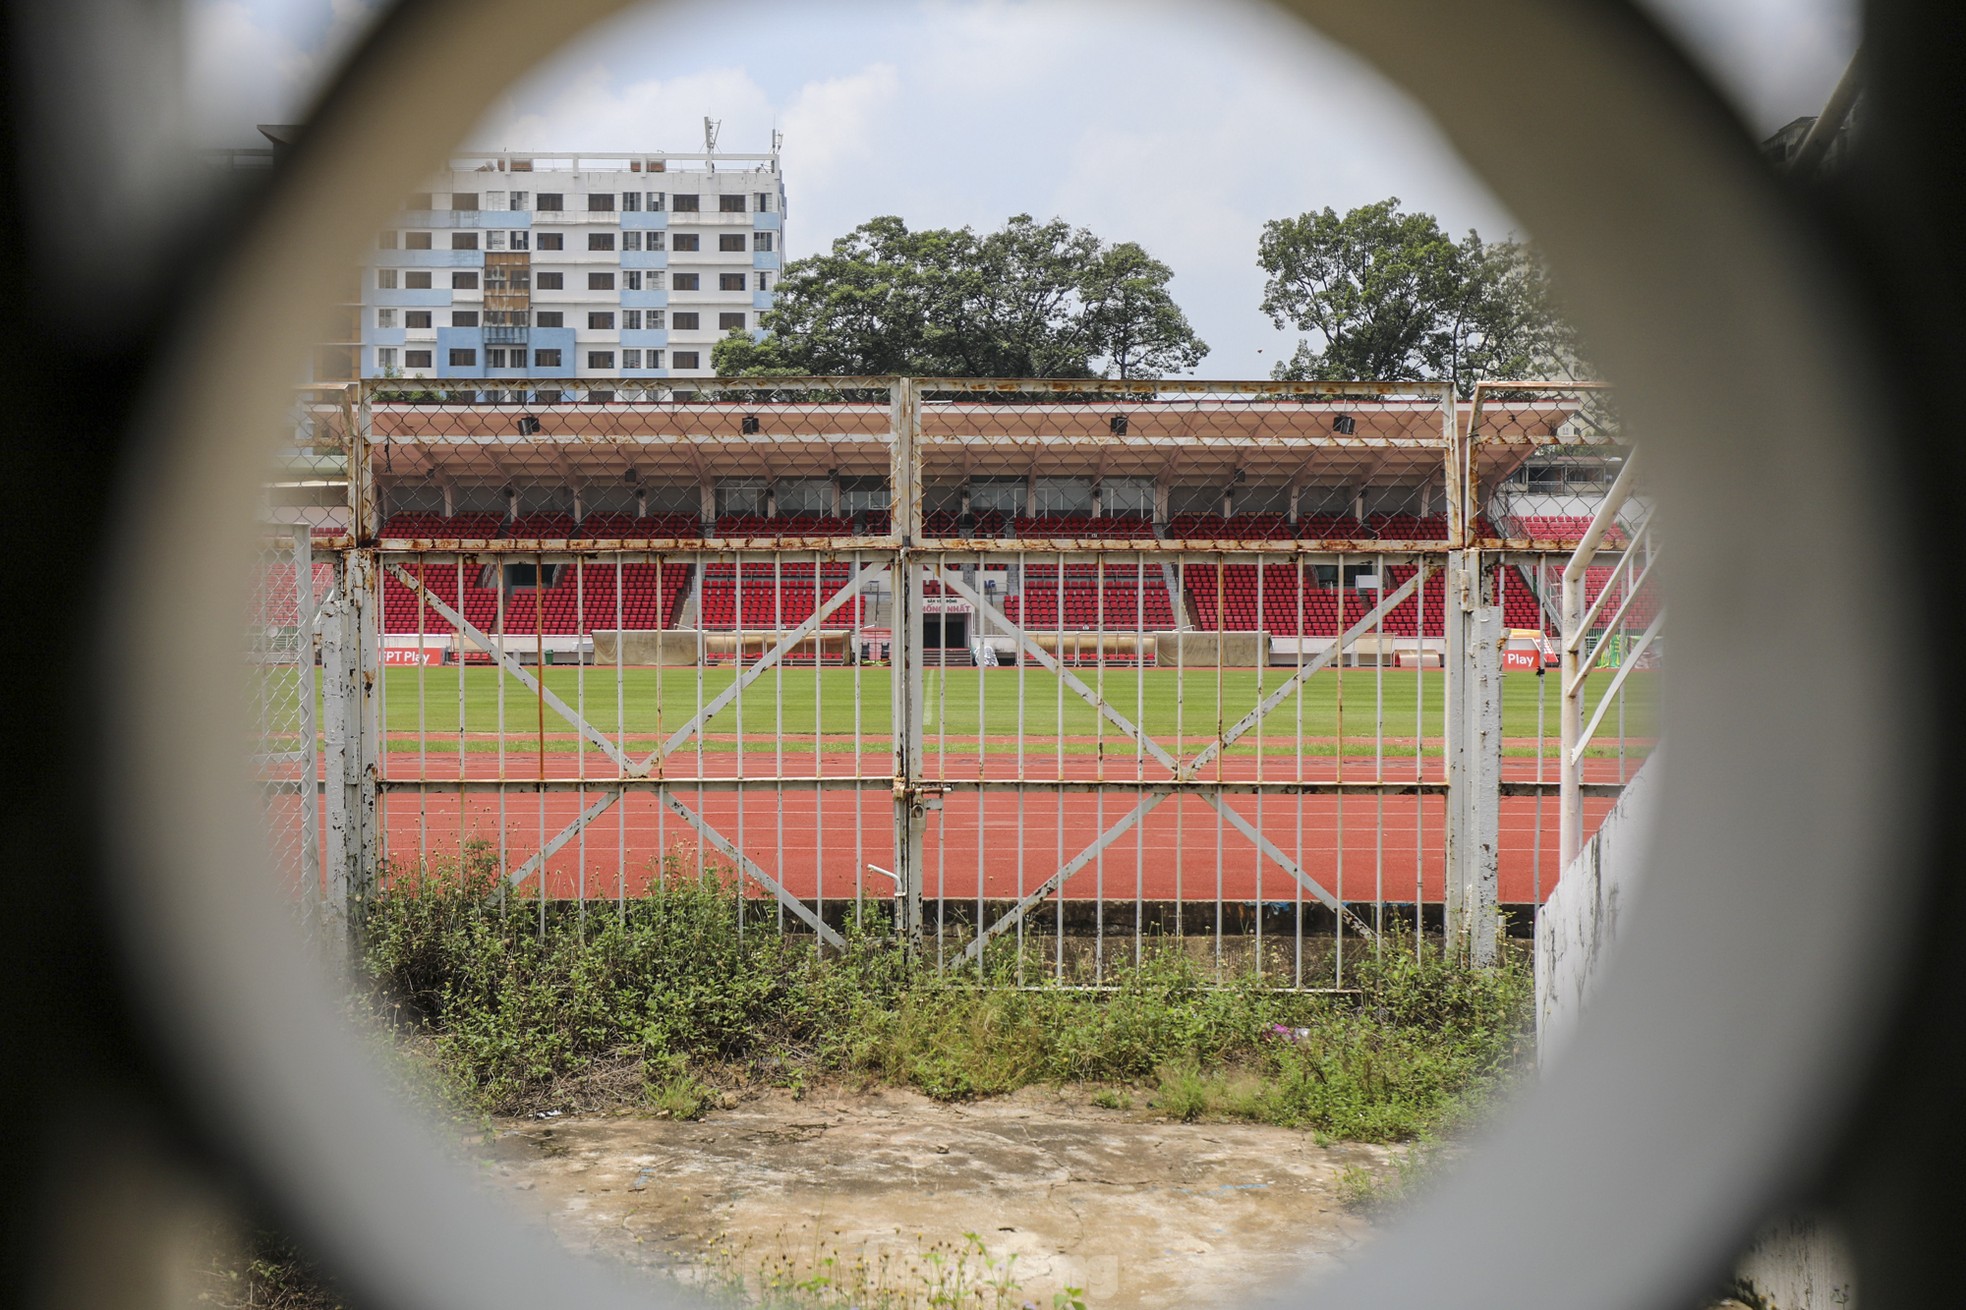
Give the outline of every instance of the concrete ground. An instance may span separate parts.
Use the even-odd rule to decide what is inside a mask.
[[[806,1275],[830,1257],[841,1267],[863,1259],[889,1285],[918,1282],[924,1253],[960,1249],[973,1233],[1020,1287],[1008,1304],[1048,1305],[1064,1286],[1081,1287],[1088,1310],[1114,1310],[1243,1301],[1280,1280],[1348,1259],[1368,1234],[1368,1225],[1339,1199],[1345,1169],[1387,1170],[1395,1154],[1386,1148],[1349,1144],[1321,1146],[1307,1133],[1259,1125],[1171,1123],[1139,1108],[1101,1108],[1083,1090],[1030,1089],[1010,1097],[948,1106],[904,1091],[765,1092],[688,1122],[627,1113],[504,1121],[481,1151],[487,1180],[545,1218],[567,1247],[697,1279],[776,1268]]]

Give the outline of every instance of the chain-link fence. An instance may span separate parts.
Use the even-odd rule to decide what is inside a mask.
[[[256,733],[251,754],[259,784],[266,836],[277,876],[305,911],[312,912],[322,897],[319,805],[315,616],[333,581],[333,563],[315,558],[307,524],[280,527],[269,524],[258,546],[252,569],[250,600],[245,626],[245,674]]]

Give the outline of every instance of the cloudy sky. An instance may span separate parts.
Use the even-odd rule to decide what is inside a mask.
[[[633,15],[565,50],[503,95],[468,145],[529,150],[700,150],[703,117],[722,120],[722,150],[764,150],[774,127],[784,133],[788,251],[808,254],[872,215],[898,213],[913,226],[995,226],[1014,213],[1062,217],[1112,240],[1136,239],[1175,270],[1174,293],[1213,350],[1197,372],[1210,377],[1263,377],[1294,341],[1262,318],[1255,244],[1264,220],[1328,206],[1341,210],[1390,195],[1437,215],[1449,230],[1504,236],[1515,224],[1411,106],[1354,59],[1250,0],[856,0],[819,4],[764,0],[685,0]],[[257,144],[253,123],[293,120],[383,0],[189,0],[187,68],[200,144]],[[1765,131],[1819,108],[1856,44],[1855,0],[1650,0],[1650,5],[1710,70],[1755,129]]]

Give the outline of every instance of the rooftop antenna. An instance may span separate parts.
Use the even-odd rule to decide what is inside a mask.
[[[709,166],[709,171],[714,172],[714,158],[718,136],[721,126],[720,120],[713,120],[706,115],[704,119],[704,135],[706,160]]]

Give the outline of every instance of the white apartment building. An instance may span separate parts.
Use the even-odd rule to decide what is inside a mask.
[[[454,155],[385,232],[362,279],[359,367],[363,376],[441,379],[657,379],[713,376],[711,347],[734,329],[758,335],[760,315],[772,305],[782,264],[785,196],[777,151],[766,155],[488,153]]]

